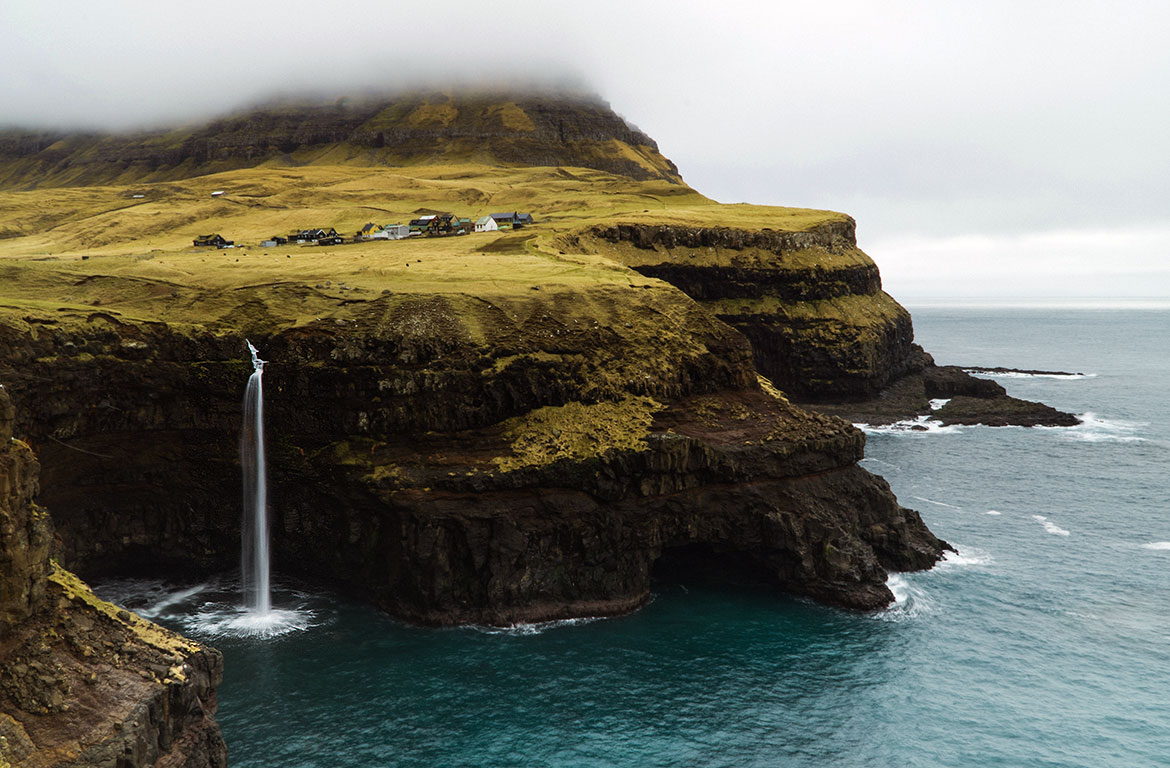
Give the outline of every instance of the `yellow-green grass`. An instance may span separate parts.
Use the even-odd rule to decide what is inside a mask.
[[[595,225],[622,222],[800,230],[845,217],[831,212],[715,203],[687,187],[662,181],[637,181],[591,169],[534,167],[506,168],[464,164],[387,168],[338,166],[260,167],[165,183],[0,192],[0,282],[0,306],[6,313],[67,311],[92,312],[96,307],[125,318],[199,324],[226,317],[232,309],[260,294],[282,305],[283,322],[300,323],[338,314],[345,305],[384,294],[455,294],[492,299],[522,298],[529,305],[536,292],[568,293],[594,288],[653,285],[664,291],[667,287],[627,269],[613,249],[566,247],[568,239]],[[257,247],[260,240],[308,227],[332,227],[350,237],[365,223],[405,223],[423,211],[449,211],[474,219],[495,211],[530,211],[540,223],[525,230],[328,246]],[[193,247],[195,236],[216,232],[247,247],[221,250]]]

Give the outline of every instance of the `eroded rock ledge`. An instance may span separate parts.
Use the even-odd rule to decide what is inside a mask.
[[[7,393],[0,387],[0,766],[161,766],[212,768],[226,765],[226,749],[215,720],[215,690],[222,676],[222,658],[217,651],[186,640],[95,597],[83,582],[50,562],[48,554],[52,533],[48,514],[32,501],[38,486],[38,464],[27,444],[12,439],[12,407]]]

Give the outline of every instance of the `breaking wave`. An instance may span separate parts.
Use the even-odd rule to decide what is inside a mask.
[[[853,425],[867,434],[888,434],[911,435],[933,433],[949,434],[958,432],[963,428],[959,425],[944,425],[941,421],[934,419],[929,415],[923,415],[911,420],[898,421],[892,424],[874,426],[864,423],[857,423]]]
[[[1151,542],[1142,545],[1142,548],[1150,550],[1157,550],[1159,551],[1170,550],[1170,541],[1159,541],[1157,542]]]
[[[875,614],[876,618],[886,621],[900,621],[910,619],[935,609],[934,601],[924,589],[911,581],[904,574],[892,573],[887,578],[886,585],[894,595],[894,602],[884,609]]]
[[[1148,439],[1135,433],[1148,423],[1105,419],[1098,417],[1093,411],[1078,415],[1081,424],[1071,427],[1057,427],[1065,437],[1090,442],[1145,443]]]
[[[1031,379],[1038,378],[1042,379],[1073,380],[1095,378],[1098,374],[1092,373],[1049,373],[1039,372],[1031,373],[1019,371],[999,371],[976,368],[967,368],[963,370],[969,374],[980,377],[999,379]]]
[[[977,566],[987,565],[993,562],[992,556],[984,550],[963,548],[956,546],[956,551],[945,552],[943,558],[936,564],[936,568],[948,567]]]

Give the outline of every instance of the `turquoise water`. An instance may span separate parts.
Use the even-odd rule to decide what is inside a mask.
[[[1170,542],[1170,414],[1165,387],[1170,378],[1170,311],[922,309],[914,312],[918,339],[940,362],[1070,370],[1090,375],[1074,378],[999,378],[1010,392],[1089,416],[1072,429],[937,428],[927,432],[870,430],[865,467],[888,478],[903,504],[918,509],[934,531],[957,546],[960,554],[930,572],[891,577],[899,603],[880,614],[848,613],[766,593],[664,585],[647,608],[630,617],[501,631],[413,628],[335,596],[278,586],[273,604],[298,611],[309,627],[267,640],[215,637],[228,665],[218,714],[236,766],[1170,766]],[[176,587],[122,582],[104,588],[144,612],[195,635],[212,631],[222,584]]]

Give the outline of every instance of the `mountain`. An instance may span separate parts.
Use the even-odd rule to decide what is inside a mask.
[[[497,94],[457,90],[338,100],[330,104],[307,101],[276,102],[200,125],[138,133],[109,135],[50,131],[0,130],[0,189],[160,182],[258,166],[349,165],[377,167],[472,162],[487,165],[563,166],[590,168],[640,179],[659,179],[681,184],[677,168],[659,152],[654,140],[632,127],[595,96],[564,93]]]

